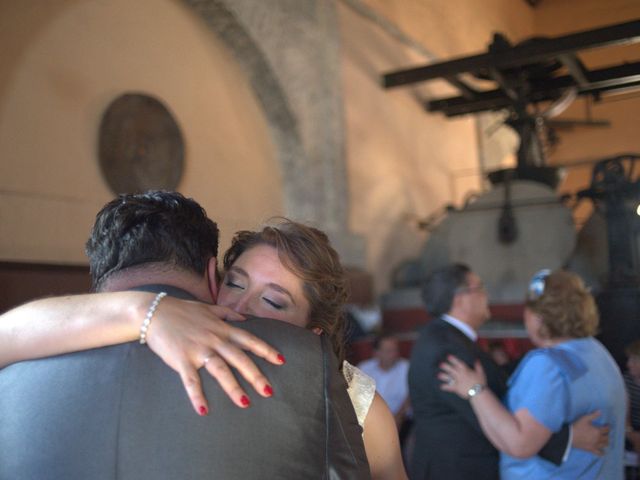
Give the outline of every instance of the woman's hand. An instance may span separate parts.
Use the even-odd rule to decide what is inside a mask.
[[[198,369],[206,365],[206,369],[219,383],[235,404],[242,407],[248,406],[248,398],[237,382],[229,367],[233,366],[261,395],[267,397],[271,395],[271,385],[244,351],[248,351],[277,365],[285,362],[280,353],[255,336],[222,320],[244,320],[242,316],[227,308],[196,302],[185,301],[166,296],[159,304],[153,316],[146,338],[149,346],[166,364],[179,373],[195,410],[202,415],[208,413],[208,406],[202,392]],[[0,324],[0,367],[19,361],[130,342],[138,338],[143,320],[156,294],[145,292],[127,291],[46,298],[28,303],[2,314]]]
[[[448,355],[447,361],[440,364],[441,371],[438,374],[438,379],[442,381],[440,388],[445,391],[454,393],[466,400],[469,396],[468,392],[474,385],[478,384],[486,386],[486,376],[480,362],[476,360],[475,365],[473,370],[458,358],[453,355]]]
[[[249,406],[249,398],[236,380],[229,366],[234,366],[262,397],[270,397],[273,392],[268,381],[249,357],[243,350],[249,351],[273,364],[280,365],[284,363],[284,357],[277,351],[251,333],[234,327],[222,320],[244,320],[243,316],[225,307],[206,304],[201,302],[180,300],[172,297],[165,297],[158,306],[147,334],[147,344],[170,367],[178,372],[194,408],[199,415],[207,415],[209,408],[203,393],[198,370],[203,367],[215,378],[233,402],[240,407],[245,408]]]

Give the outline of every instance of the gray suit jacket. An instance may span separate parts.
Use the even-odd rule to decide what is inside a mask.
[[[273,398],[263,399],[241,380],[251,399],[251,407],[243,410],[233,405],[215,381],[206,373],[201,375],[211,411],[208,417],[199,417],[193,410],[178,376],[146,347],[134,342],[121,345],[15,364],[0,370],[0,479],[22,480],[73,479],[101,480],[128,479],[365,479],[370,477],[359,426],[328,341],[306,330],[273,320],[252,319],[236,324],[263,338],[285,355],[287,364],[277,367],[254,357],[259,367],[271,381],[274,391]]]

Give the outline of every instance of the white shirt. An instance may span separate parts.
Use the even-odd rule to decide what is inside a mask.
[[[458,319],[447,314],[443,314],[441,317],[442,319],[453,326],[459,330],[464,334],[471,340],[476,343],[478,336],[476,331],[471,327],[467,324]]]
[[[374,379],[376,383],[376,390],[385,401],[394,415],[399,411],[403,403],[409,395],[408,388],[408,378],[409,362],[403,358],[398,359],[394,365],[388,370],[382,369],[379,365],[378,359],[373,358],[360,363],[358,366],[361,370]]]

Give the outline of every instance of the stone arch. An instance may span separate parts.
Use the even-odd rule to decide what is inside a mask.
[[[291,218],[312,222],[327,232],[347,263],[358,265],[364,264],[364,248],[361,240],[348,232],[347,222],[348,202],[344,153],[344,131],[339,74],[340,63],[336,14],[333,2],[302,0],[293,9],[279,2],[268,2],[269,6],[235,0],[233,4],[220,0],[181,0],[200,16],[206,25],[225,43],[245,72],[267,119],[282,170],[285,211]],[[266,7],[271,14],[286,16],[290,25],[304,25],[311,28],[293,28],[295,38],[277,39],[274,44],[289,50],[285,54],[304,56],[307,52],[299,45],[322,46],[321,51],[308,52],[309,56],[319,52],[319,56],[313,60],[323,74],[305,71],[305,65],[287,64],[286,60],[273,67],[273,59],[282,59],[282,54],[273,44],[265,46],[258,27],[278,23],[272,18],[264,22],[262,16],[268,11],[254,12]],[[278,77],[278,73],[286,79],[302,75],[308,83],[294,86]],[[306,88],[318,93],[301,92]]]
[[[299,164],[295,159],[304,157],[304,153],[300,139],[296,120],[288,104],[283,91],[271,68],[258,47],[230,10],[220,0],[184,0],[202,19],[208,27],[218,35],[232,52],[245,71],[267,118],[277,149],[282,168],[285,192],[285,206],[290,215],[295,214],[298,201],[292,201],[296,195],[292,190],[290,177]]]

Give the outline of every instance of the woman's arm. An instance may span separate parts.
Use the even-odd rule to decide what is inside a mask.
[[[486,386],[486,378],[481,365],[477,361],[473,370],[468,367],[464,362],[453,356],[449,356],[446,362],[441,365],[442,372],[437,377],[444,382],[441,387],[443,390],[458,394],[461,398],[468,398],[473,409],[486,436],[497,449],[515,457],[524,458],[536,455],[552,434],[551,430],[540,423],[531,415],[527,409],[520,409],[513,414],[507,410],[496,396]],[[484,390],[472,397],[468,397],[469,390],[476,384],[482,385]]]
[[[246,396],[229,367],[233,365],[261,396],[269,396],[268,381],[243,350],[247,350],[275,364],[283,364],[283,357],[276,350],[250,333],[232,326],[222,320],[242,320],[242,316],[225,307],[165,297],[157,308],[147,335],[148,346],[179,374],[194,408],[200,414],[208,413],[208,405],[202,391],[198,369],[205,366],[237,406],[246,407],[244,400]],[[139,336],[140,326],[156,294],[141,292],[113,292],[42,299],[22,305],[0,316],[0,368],[14,362],[117,344],[136,340]]]
[[[132,341],[137,338],[140,325],[148,307],[155,295],[150,293],[138,292],[120,292],[45,298],[28,303],[7,312],[0,316],[0,367],[19,361],[38,358]]]
[[[364,432],[363,436],[365,449],[369,463],[373,480],[406,480],[407,478],[403,463],[395,420],[384,400],[376,393],[364,422]]]

